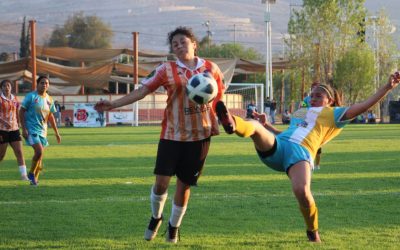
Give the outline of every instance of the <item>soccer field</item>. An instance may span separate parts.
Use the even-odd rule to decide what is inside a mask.
[[[212,138],[210,152],[198,187],[192,188],[192,195],[181,229],[181,241],[173,246],[165,242],[162,235],[168,223],[163,223],[158,236],[152,243],[142,240],[150,215],[150,188],[154,181],[153,171],[160,127],[150,127],[65,128],[61,128],[62,144],[57,145],[51,130],[49,136],[51,146],[46,149],[44,157],[44,169],[38,188],[20,180],[15,158],[9,146],[5,161],[0,163],[0,249],[155,249],[164,248],[185,249],[353,249],[400,249],[400,125],[348,125],[340,135],[323,148],[321,169],[313,173],[312,189],[319,209],[320,233],[323,243],[319,245],[308,243],[303,220],[286,175],[272,170],[263,165],[257,157],[251,140],[223,134]],[[169,218],[175,183],[173,178],[164,212],[165,218]],[[26,161],[29,168],[33,151],[30,147],[24,146]]]

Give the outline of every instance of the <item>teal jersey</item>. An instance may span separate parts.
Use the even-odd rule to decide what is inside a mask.
[[[47,134],[47,124],[49,115],[56,112],[55,106],[52,97],[47,94],[43,95],[44,96],[39,95],[37,91],[35,91],[27,94],[24,99],[21,106],[26,110],[25,115],[25,124],[26,128],[30,134],[37,134],[46,138]]]

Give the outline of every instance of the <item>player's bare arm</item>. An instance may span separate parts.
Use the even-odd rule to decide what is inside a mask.
[[[25,108],[22,108],[22,106],[19,112],[19,118],[21,126],[22,131],[22,135],[26,140],[28,136],[28,132],[25,126],[25,112],[26,112]]]
[[[116,108],[130,104],[142,99],[147,95],[151,92],[150,91],[146,86],[143,86],[133,91],[129,94],[121,98],[114,101],[102,100],[96,103],[95,107],[94,107],[96,111],[108,111],[113,109]]]
[[[58,130],[55,118],[53,114],[51,112],[48,119],[55,133],[56,138],[59,145],[61,142],[61,137],[58,131]]]
[[[376,93],[371,96],[366,100],[363,102],[355,104],[349,107],[349,108],[346,112],[343,117],[343,120],[347,120],[352,119],[365,112],[377,103],[383,98],[393,89],[399,85],[400,79],[400,75],[397,71],[395,74],[391,75],[390,76],[387,84],[384,85],[378,89]]]

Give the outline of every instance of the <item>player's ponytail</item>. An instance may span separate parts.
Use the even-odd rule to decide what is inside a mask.
[[[333,88],[332,88],[334,92],[334,103],[331,105],[335,107],[336,106],[342,106],[342,94],[337,90]]]

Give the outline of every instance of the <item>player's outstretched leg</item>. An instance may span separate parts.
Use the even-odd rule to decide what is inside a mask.
[[[218,101],[216,105],[216,112],[219,120],[223,127],[226,132],[226,133],[231,134],[235,132],[235,122],[233,118],[227,109],[225,105],[222,101]]]
[[[255,127],[253,123],[244,120],[240,117],[231,115],[225,105],[222,101],[219,101],[216,105],[216,110],[218,118],[227,134],[231,134],[235,132],[238,135],[242,137],[249,137],[255,133]]]

